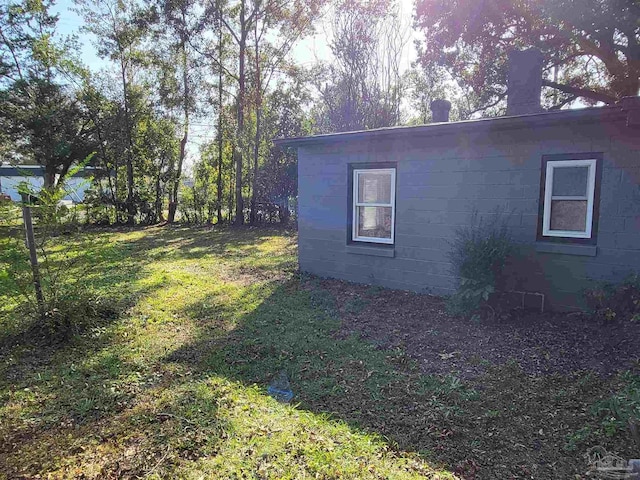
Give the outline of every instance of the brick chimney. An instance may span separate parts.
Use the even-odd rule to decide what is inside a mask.
[[[540,102],[542,83],[542,76],[543,56],[539,50],[531,48],[531,49],[520,51],[515,50],[510,52],[508,60],[507,97],[507,115],[518,115],[538,113],[543,111]]]
[[[430,106],[432,114],[432,122],[436,123],[439,122],[449,122],[449,114],[451,107],[451,103],[444,99],[436,99],[431,102]]]

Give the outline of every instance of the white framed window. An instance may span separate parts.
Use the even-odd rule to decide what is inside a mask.
[[[352,237],[353,241],[387,244],[394,244],[395,196],[396,172],[395,168],[382,168],[380,169],[353,169],[353,196]]]
[[[546,166],[543,217],[543,236],[573,238],[591,238],[592,234],[596,175],[596,159],[585,159],[583,160],[573,160],[547,161]]]

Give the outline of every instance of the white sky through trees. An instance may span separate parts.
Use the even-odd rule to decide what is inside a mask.
[[[82,49],[78,53],[81,61],[93,72],[110,68],[109,61],[101,59],[97,54],[95,43],[95,37],[91,34],[83,31],[84,20],[73,10],[74,6],[73,0],[60,0],[51,8],[51,13],[59,14],[57,29],[57,35],[61,37],[71,35],[77,36]],[[301,39],[291,51],[290,58],[297,64],[304,67],[310,67],[314,64],[321,61],[331,61],[333,56],[328,44],[331,37],[331,27],[328,17],[317,23],[314,35]],[[187,171],[188,173],[201,145],[215,138],[215,118],[204,117],[194,120],[190,133],[187,161]],[[408,70],[417,56],[414,41],[418,36],[412,28],[414,8],[414,0],[398,0],[403,28],[407,29],[409,39],[406,44],[402,55],[401,66],[402,71]]]
[[[92,70],[98,70],[108,66],[106,62],[98,57],[93,42],[92,35],[82,31],[83,21],[81,17],[73,11],[74,4],[72,0],[59,0],[52,9],[52,13],[59,14],[58,29],[59,35],[77,35],[82,45],[81,60]],[[293,49],[291,54],[296,63],[307,66],[317,61],[330,60],[332,56],[328,43],[328,39],[331,35],[329,22],[325,20],[317,24],[315,35],[300,40]],[[412,20],[414,8],[413,0],[399,0],[401,14],[404,26],[410,30],[412,29]],[[412,61],[416,60],[415,48],[411,39],[406,46],[403,57],[403,68],[407,69]]]

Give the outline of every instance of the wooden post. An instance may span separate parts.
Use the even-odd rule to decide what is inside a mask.
[[[22,193],[22,210],[26,236],[26,241],[30,256],[30,261],[33,278],[34,287],[37,303],[39,315],[42,321],[45,316],[45,312],[44,299],[42,291],[39,268],[36,249],[33,226],[31,212],[31,208],[29,205],[29,195]]]

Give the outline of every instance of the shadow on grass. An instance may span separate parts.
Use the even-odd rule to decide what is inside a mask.
[[[55,402],[40,403],[31,413],[39,412],[43,426],[50,426],[64,419],[87,423],[107,415],[114,407],[124,408],[128,394],[105,387],[105,382],[125,382],[121,377],[137,369],[112,354],[105,355],[102,350],[119,342],[126,342],[126,331],[121,328],[122,315],[136,305],[140,298],[150,296],[165,286],[164,278],[155,279],[148,267],[154,260],[139,254],[145,249],[143,245],[133,247],[123,242],[114,242],[110,231],[99,233],[91,231],[70,235],[63,235],[50,242],[52,261],[63,266],[57,288],[62,288],[60,319],[45,325],[30,312],[19,293],[21,288],[8,276],[0,279],[5,298],[15,297],[14,307],[0,315],[0,370],[0,401],[24,397],[29,402],[34,395],[31,388],[34,381],[44,386],[38,394],[55,398]],[[28,261],[23,258],[28,274]],[[74,295],[73,299],[64,298],[69,294]],[[45,294],[50,293],[45,284]]]
[[[327,414],[346,422],[353,428],[382,436],[399,450],[419,452],[428,461],[432,460],[442,438],[447,435],[451,417],[477,394],[457,383],[422,376],[416,365],[399,350],[385,351],[354,337],[340,338],[334,335],[341,325],[332,296],[326,291],[305,287],[305,282],[296,277],[278,285],[257,285],[244,291],[244,295],[257,297],[257,307],[239,318],[231,330],[225,333],[216,319],[222,312],[211,310],[209,320],[201,329],[199,339],[171,353],[165,360],[186,364],[203,376],[220,375],[246,385],[257,384],[266,391],[266,386],[278,372],[284,370],[289,374],[295,396],[293,403],[314,413]],[[186,307],[188,313],[199,312],[199,300]]]
[[[624,434],[603,433],[598,415],[586,413],[612,389],[609,381],[584,372],[572,376],[559,374],[534,377],[525,373],[515,362],[489,367],[486,375],[472,382],[464,382],[452,375],[424,376],[416,364],[399,349],[382,349],[354,336],[345,338],[340,331],[341,320],[334,296],[315,280],[293,277],[286,281],[254,285],[243,290],[243,296],[252,307],[237,317],[231,326],[220,321],[231,314],[221,305],[201,310],[202,300],[196,299],[184,309],[202,324],[198,338],[168,355],[166,361],[184,364],[203,377],[222,376],[248,386],[257,384],[266,394],[266,387],[278,372],[284,370],[289,374],[295,397],[293,401],[300,409],[345,421],[353,430],[378,434],[399,451],[416,452],[427,462],[436,462],[466,478],[569,478],[587,468],[581,451],[599,443],[618,452],[632,452]]]
[[[228,478],[257,475],[283,466],[282,477],[340,478],[329,469],[338,464],[343,477],[358,478],[374,462],[392,452],[387,466],[402,468],[406,452],[418,452],[425,462],[437,461],[468,478],[572,478],[585,467],[581,454],[565,451],[567,434],[576,453],[595,437],[585,429],[588,408],[609,386],[598,380],[555,376],[532,379],[512,364],[494,371],[475,384],[464,383],[452,376],[425,376],[401,350],[382,350],[354,336],[345,338],[335,297],[316,280],[299,278],[288,271],[296,262],[290,245],[294,240],[276,229],[153,228],[91,233],[65,239],[77,252],[78,271],[87,271],[86,280],[97,292],[122,298],[130,309],[119,319],[108,319],[78,339],[48,350],[31,343],[29,337],[12,337],[0,354],[0,472],[10,478],[29,476],[120,478],[160,475],[166,478],[206,476]],[[266,396],[266,385],[281,369],[289,372],[298,408],[280,406]],[[355,298],[344,308],[353,314],[367,314],[362,299]],[[586,426],[596,433],[597,420]]]
[[[94,322],[90,329],[65,342],[54,343],[34,338],[35,330],[26,322],[15,332],[2,331],[1,351],[0,412],[4,419],[0,431],[0,464],[6,465],[0,472],[12,476],[65,469],[78,470],[86,446],[111,447],[115,450],[102,466],[103,471],[119,477],[133,471],[136,475],[152,471],[167,454],[166,443],[171,443],[171,454],[185,457],[206,454],[215,450],[215,443],[206,438],[212,432],[226,429],[217,415],[217,398],[207,399],[207,388],[193,386],[194,377],[189,372],[173,374],[171,367],[132,353],[128,332],[130,328],[146,330],[155,328],[153,323],[146,325],[146,319],[128,316],[122,326],[117,315]],[[86,280],[96,292],[117,297],[121,312],[138,304],[138,299],[151,297],[165,286],[162,280],[154,281],[156,259],[178,244],[177,258],[199,258],[213,251],[221,255],[229,250],[252,247],[263,238],[283,233],[277,230],[229,229],[222,232],[177,228],[168,230],[160,229],[131,230],[111,242],[112,232],[82,234],[63,240],[78,250],[75,268],[91,267]],[[159,343],[165,340],[165,331],[158,326]],[[194,312],[195,317],[208,313],[207,309]],[[174,339],[166,336],[168,350]],[[193,395],[200,397],[195,409]],[[138,437],[130,446],[130,437]],[[126,448],[123,462],[121,448]]]
[[[55,293],[59,299],[52,317],[47,318],[46,325],[36,318],[25,296],[25,292],[32,298],[31,274],[28,259],[24,251],[4,252],[0,259],[13,262],[14,274],[0,278],[0,288],[5,299],[12,299],[13,306],[0,314],[0,353],[5,354],[13,347],[28,347],[41,362],[46,363],[49,356],[90,334],[92,330],[102,331],[118,320],[121,313],[134,304],[138,297],[149,294],[161,285],[147,285],[138,288],[137,284],[150,274],[144,270],[149,261],[128,261],[129,253],[103,236],[97,237],[80,234],[64,236],[60,239],[50,241],[47,248],[50,264],[41,264],[43,290],[46,298]],[[128,288],[120,288],[125,282]],[[51,285],[51,280],[55,280],[55,284]]]
[[[221,299],[199,298],[183,308],[188,316],[198,320],[209,319],[196,341],[174,350],[150,371],[122,351],[80,349],[69,353],[68,360],[40,377],[40,394],[57,396],[51,409],[36,403],[38,423],[20,432],[14,432],[0,451],[0,460],[10,458],[6,472],[66,472],[84,472],[98,448],[101,453],[99,476],[148,476],[154,470],[165,477],[184,476],[184,467],[219,478],[256,474],[264,468],[277,471],[269,462],[285,462],[279,468],[304,474],[311,471],[323,478],[341,478],[340,471],[367,472],[366,455],[375,455],[376,468],[388,468],[395,457],[378,438],[353,428],[361,412],[353,412],[351,427],[328,421],[316,412],[334,412],[334,418],[348,418],[343,408],[366,408],[357,396],[344,399],[344,389],[363,381],[368,392],[377,392],[378,383],[390,375],[388,358],[355,339],[334,343],[330,335],[337,323],[328,310],[294,280],[283,283],[266,282],[241,288],[228,287],[246,300],[249,312],[239,315]],[[265,398],[263,390],[254,386],[284,367],[291,371],[303,409],[288,409]],[[421,461],[403,457],[394,468],[413,473],[432,472]],[[202,302],[214,303],[213,308],[202,309]],[[55,387],[62,379],[70,388]],[[384,472],[370,477],[386,478]],[[371,425],[358,424],[371,432]],[[326,362],[313,362],[316,356]],[[378,369],[374,375],[368,368]],[[237,322],[230,321],[237,314]]]
[[[225,225],[219,227],[215,226],[192,227],[179,225],[166,226],[144,228],[145,235],[128,243],[130,249],[144,249],[147,256],[153,259],[173,256],[188,260],[199,259],[205,256],[214,256],[230,260],[249,257],[257,245],[270,237],[277,236],[291,237],[290,231],[281,227],[260,227],[246,226],[240,227]]]
[[[120,324],[110,325],[49,355],[21,343],[39,363],[29,363],[21,353],[3,352],[4,365],[22,370],[21,378],[1,380],[0,410],[9,404],[11,424],[0,427],[0,465],[6,459],[8,476],[66,471],[68,478],[100,464],[96,477],[144,476],[154,472],[167,478],[188,476],[182,468],[195,468],[193,476],[215,475],[225,462],[248,476],[257,474],[270,458],[289,467],[298,463],[321,478],[338,478],[322,469],[362,455],[361,463],[380,457],[391,443],[398,452],[418,452],[424,461],[438,461],[472,479],[476,461],[484,463],[484,478],[568,478],[585,466],[577,459],[562,460],[558,454],[563,436],[571,431],[557,412],[566,403],[594,388],[592,380],[573,385],[562,378],[532,379],[510,365],[487,378],[482,385],[467,385],[450,376],[436,377],[422,375],[416,365],[400,350],[382,350],[354,336],[337,335],[342,321],[334,297],[317,282],[289,274],[278,277],[262,274],[288,268],[295,259],[285,246],[294,241],[286,236],[269,243],[267,237],[282,235],[282,231],[250,229],[196,229],[176,227],[125,231],[116,242],[108,242],[91,257],[97,266],[90,280],[105,291],[130,284],[132,308]],[[288,372],[299,408],[286,408],[266,398],[266,385],[281,369]],[[556,420],[561,433],[553,439],[546,426]],[[359,435],[359,450],[348,450],[353,433]],[[354,302],[348,308],[356,314],[363,311],[362,303]],[[376,447],[364,455],[361,446],[375,443]],[[333,433],[342,420],[347,424],[336,437]],[[524,471],[532,465],[539,465],[534,473]],[[190,329],[181,339],[181,328]]]

